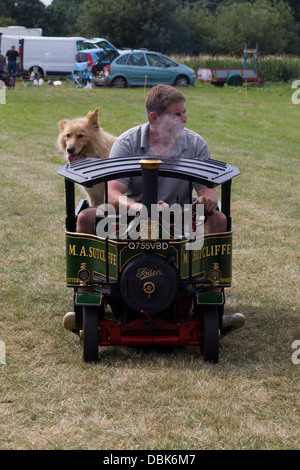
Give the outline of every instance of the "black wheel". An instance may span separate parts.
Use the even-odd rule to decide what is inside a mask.
[[[83,358],[85,362],[98,362],[98,353],[99,335],[98,331],[99,319],[99,312],[97,308],[93,307],[88,307],[84,306],[83,309]]]
[[[230,86],[242,86],[243,82],[243,80],[241,76],[239,75],[234,75],[229,79],[228,84]]]
[[[205,362],[209,362],[218,363],[219,359],[219,315],[217,306],[213,305],[211,306],[206,306],[202,314],[203,330],[203,358]]]
[[[182,76],[177,77],[174,83],[175,86],[181,87],[185,87],[189,86],[189,82],[190,84],[188,77],[182,75]]]
[[[30,77],[32,73],[35,79],[39,80],[40,78],[44,78],[44,74],[42,69],[39,67],[35,66],[35,67],[30,68],[28,72]]]
[[[113,87],[120,88],[125,88],[127,87],[127,83],[125,79],[122,77],[117,77],[113,80],[112,85]]]

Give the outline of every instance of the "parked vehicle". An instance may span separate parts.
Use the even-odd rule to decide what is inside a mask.
[[[8,49],[9,50],[13,44],[13,47],[14,45],[17,51],[19,47],[19,42],[21,38],[21,36],[17,35],[13,35],[9,34],[9,35],[4,34],[0,37],[1,41],[1,45],[0,43],[2,53],[5,55]]]
[[[4,35],[12,35],[31,36],[42,36],[42,29],[40,28],[27,28],[23,26],[9,26],[7,27],[0,27],[0,32]]]
[[[107,58],[110,62],[118,56],[121,51],[122,50],[118,49],[111,43],[106,39],[102,38],[93,38],[88,40],[89,43],[94,44],[95,47],[103,49],[107,54]]]
[[[72,73],[72,77],[77,85],[85,85],[93,79],[93,74],[96,74],[98,70],[102,70],[104,66],[108,63],[106,56],[107,55],[103,49],[98,49],[91,49],[80,51],[76,53],[76,61],[74,69]]]
[[[197,71],[197,77],[198,81],[203,82],[209,82],[216,86],[222,86],[226,83],[230,86],[241,86],[245,81],[250,82],[259,82],[258,70],[248,69],[243,68],[237,69],[205,69],[199,68]]]
[[[77,52],[75,57],[76,61],[75,64],[74,71],[79,71],[86,70],[90,72],[92,72],[92,68],[100,61],[100,62],[105,64],[109,63],[107,59],[106,58],[106,54],[104,50],[99,48],[98,49],[94,48],[96,49],[90,49],[84,50]]]
[[[199,68],[197,71],[197,77],[198,81],[203,82],[209,82],[216,86],[222,86],[226,83],[230,86],[241,86],[245,81],[250,82],[259,82],[260,80],[258,70],[258,44],[255,49],[247,49],[245,44],[244,51],[244,57],[243,66],[240,68],[215,68],[211,69],[205,68]],[[254,57],[254,69],[247,69],[247,62],[248,54],[252,54]]]
[[[87,39],[83,37],[51,37],[23,36],[25,37],[7,35],[3,35],[1,49],[5,53],[13,44],[19,50],[22,69],[26,71],[30,74],[35,70],[40,77],[55,75],[55,76],[70,75],[74,69],[76,60],[76,53],[81,50],[95,48],[94,44],[89,43]]]
[[[186,86],[195,84],[196,76],[194,70],[169,58],[157,52],[140,50],[127,51],[120,52],[120,55],[104,68],[104,73],[100,76],[94,79],[96,85],[109,85],[121,88],[129,86],[152,86],[158,84],[166,84],[180,86]]]

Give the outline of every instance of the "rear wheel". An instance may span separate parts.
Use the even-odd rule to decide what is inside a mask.
[[[117,77],[113,80],[112,85],[113,87],[120,88],[125,88],[127,87],[127,83],[125,79],[122,77]]]
[[[30,77],[32,77],[34,79],[39,80],[40,78],[44,78],[44,74],[42,69],[39,67],[35,66],[31,68],[30,68],[28,72]]]
[[[98,362],[98,354],[99,334],[98,330],[99,324],[99,312],[98,308],[85,306],[83,309],[83,358],[85,362]]]
[[[206,306],[202,314],[203,341],[203,346],[202,348],[203,352],[203,358],[205,362],[209,362],[218,363],[219,359],[219,315],[217,306],[214,305],[210,306]]]

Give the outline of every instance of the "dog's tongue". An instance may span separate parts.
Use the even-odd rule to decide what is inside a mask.
[[[71,163],[77,160],[78,156],[78,154],[72,154],[74,155],[69,155],[68,158],[69,162]]]

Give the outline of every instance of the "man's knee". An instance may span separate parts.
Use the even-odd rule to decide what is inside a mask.
[[[212,215],[207,218],[207,221],[205,225],[205,233],[211,233],[226,232],[228,228],[228,224],[227,217],[223,213],[219,211],[215,211]]]
[[[82,211],[78,214],[76,231],[80,233],[86,233],[93,234],[95,231],[95,223],[96,209],[94,208],[90,208]]]
[[[217,224],[220,228],[220,232],[224,232],[227,231],[228,227],[228,222],[227,218],[224,213],[220,212],[221,211],[216,211],[217,217]]]

